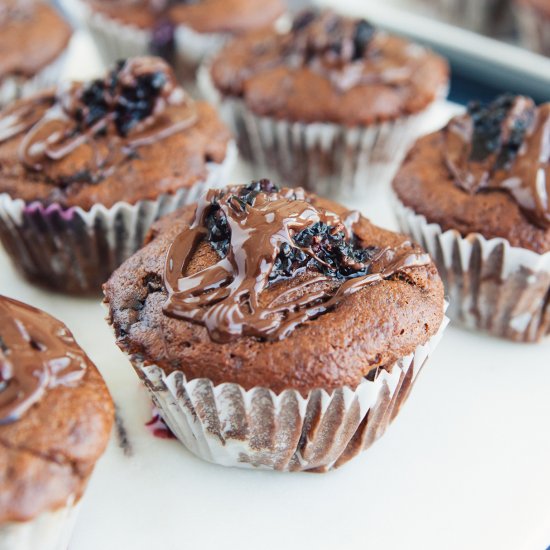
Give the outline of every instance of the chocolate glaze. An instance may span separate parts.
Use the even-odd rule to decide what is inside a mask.
[[[453,119],[446,129],[445,161],[457,185],[469,194],[498,191],[507,193],[513,198],[527,218],[534,224],[543,229],[550,228],[550,165],[550,103],[537,108],[532,100],[525,97],[502,96],[487,106],[471,104],[466,114]]]
[[[70,333],[63,324],[45,313],[32,307],[8,298],[0,297],[0,425],[18,420],[30,408],[41,399],[47,390],[60,386],[72,387],[79,384],[86,371],[86,357],[83,351],[78,347]]]
[[[164,314],[204,325],[213,341],[226,342],[246,335],[273,341],[285,338],[299,325],[336,307],[343,299],[367,286],[392,277],[411,267],[429,265],[430,259],[427,254],[412,252],[408,242],[399,247],[369,248],[353,244],[351,249],[362,248],[369,252],[360,256],[348,254],[344,275],[335,268],[335,263],[330,257],[328,263],[316,250],[321,238],[313,239],[309,247],[301,247],[297,238],[302,232],[319,224],[327,225],[330,235],[342,233],[344,238],[338,250],[335,246],[334,254],[354,241],[353,227],[358,218],[357,212],[349,212],[343,217],[312,204],[301,189],[278,189],[266,179],[246,187],[231,187],[221,190],[211,190],[199,201],[193,223],[177,236],[168,253],[164,275],[168,298],[164,306]],[[209,237],[213,245],[208,220],[213,211],[222,212],[230,238],[227,250],[214,247],[222,257],[215,264],[192,274],[186,270],[198,246]],[[275,263],[283,247],[302,250],[304,258],[292,275],[307,273],[311,276],[303,279],[270,302],[262,301],[262,294],[270,284],[277,284],[272,279]]]
[[[119,163],[135,154],[139,147],[149,145],[189,128],[197,122],[197,115],[193,102],[177,84],[173,73],[167,64],[158,58],[144,57],[120,62],[105,79],[84,83],[71,82],[59,86],[57,90],[45,92],[30,100],[15,104],[12,108],[5,111],[0,119],[0,143],[21,134],[26,133],[19,146],[19,159],[29,169],[35,171],[42,170],[46,161],[57,161],[66,157],[83,145],[91,146],[94,152],[89,172],[92,181],[98,181],[111,173]],[[94,147],[95,138],[109,139],[109,147]],[[61,179],[57,185],[64,185]]]

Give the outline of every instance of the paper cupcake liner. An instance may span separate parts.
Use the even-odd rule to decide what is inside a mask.
[[[430,7],[435,9],[440,17],[452,24],[467,28],[476,32],[492,35],[500,35],[510,33],[514,30],[514,23],[511,4],[513,0],[439,0],[434,2],[429,1]],[[425,4],[427,0],[422,0]]]
[[[409,235],[426,249],[436,263],[450,301],[449,316],[468,328],[485,331],[496,336],[519,342],[535,342],[550,334],[550,252],[541,255],[523,248],[511,246],[507,240],[501,238],[485,239],[481,234],[473,233],[463,238],[457,230],[443,231],[440,225],[427,222],[425,217],[417,214],[395,198],[397,216],[401,230]]]
[[[83,13],[84,11],[83,21],[91,34],[105,64],[110,67],[118,60],[134,56],[151,54],[152,31],[131,25],[122,23],[98,12],[94,12],[90,7],[80,2]],[[194,85],[196,69],[204,58],[214,55],[231,36],[223,33],[200,33],[184,25],[176,27],[175,36],[176,51],[175,62],[175,70],[179,81],[192,91],[196,91]]]
[[[518,24],[520,41],[527,48],[544,55],[550,55],[550,19],[535,9],[529,6],[516,4],[515,8],[515,12]]]
[[[225,161],[221,164],[210,164],[208,179],[171,194],[160,195],[156,200],[145,200],[132,204],[120,202],[109,208],[97,203],[88,212],[78,207],[65,208],[57,203],[46,207],[39,202],[27,203],[20,199],[14,199],[5,193],[0,195],[0,240],[17,268],[31,281],[61,291],[79,294],[99,292],[102,285],[116,268],[141,247],[145,236],[154,221],[186,204],[192,203],[208,188],[225,185],[236,156],[235,144],[230,143]]]
[[[389,183],[397,170],[411,145],[433,119],[433,104],[420,113],[385,123],[351,128],[341,125],[329,123],[300,123],[259,116],[253,113],[241,99],[220,97],[211,80],[209,62],[201,66],[198,75],[198,86],[204,98],[218,105],[222,117],[232,129],[238,140],[239,149],[243,158],[252,164],[256,174],[289,184],[302,187],[321,196],[346,197],[367,191],[372,184]],[[446,95],[447,89],[441,91],[440,98]]]
[[[400,359],[387,370],[380,369],[372,380],[364,379],[356,389],[344,387],[329,393],[321,389],[311,391],[305,398],[296,390],[286,390],[279,394],[265,388],[256,387],[248,391],[234,382],[215,385],[208,379],[187,380],[180,370],[166,376],[160,366],[146,365],[137,357],[131,358],[134,368],[147,387],[164,420],[175,435],[191,452],[204,460],[225,466],[286,471],[305,471],[324,472],[340,466],[368,447],[382,435],[405,401],[422,367],[440,339],[448,321],[446,317],[437,334],[411,354]]]
[[[16,99],[33,94],[41,90],[57,84],[63,72],[67,57],[66,51],[64,51],[53,61],[31,78],[26,78],[22,76],[9,76],[3,79],[0,85],[0,108],[4,107]]]
[[[0,550],[67,550],[78,512],[79,505],[69,504],[65,507],[53,512],[47,512],[30,521],[22,522],[13,522],[0,525]]]

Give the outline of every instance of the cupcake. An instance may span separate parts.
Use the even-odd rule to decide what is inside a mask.
[[[220,465],[292,471],[324,471],[340,466],[376,440],[400,410],[419,371],[435,345],[445,324],[443,286],[430,257],[404,237],[378,228],[355,212],[299,189],[278,188],[269,179],[207,192],[198,202],[160,220],[153,228],[146,246],[122,265],[103,288],[118,346],[127,354],[170,430],[197,456]]]
[[[159,58],[135,58],[118,64],[104,79],[83,83],[72,82],[15,103],[0,114],[0,239],[17,268],[30,280],[58,290],[74,293],[98,292],[113,270],[140,247],[152,222],[160,216],[196,199],[204,189],[218,185],[224,180],[234,155],[229,132],[218,118],[213,108],[203,102],[193,102],[175,82],[172,70]]]
[[[204,67],[200,76],[200,84],[207,98],[219,101],[222,114],[237,134],[242,154],[259,172],[269,174],[322,195],[349,194],[381,181],[389,182],[411,143],[430,119],[430,107],[447,92],[449,68],[444,60],[424,48],[374,29],[367,21],[342,17],[330,11],[321,12],[307,11],[299,15],[288,32],[253,34],[233,41],[215,58],[210,68]]]
[[[546,0],[515,0],[515,9],[518,23],[520,40],[524,46],[544,55],[550,55],[550,2]]]
[[[504,95],[487,105],[471,103],[466,113],[455,118],[442,130],[419,140],[409,154],[393,183],[397,199],[397,213],[402,229],[423,245],[436,262],[450,298],[450,316],[468,327],[512,340],[530,342],[539,340],[550,333],[550,228],[548,144],[550,140],[550,103],[537,107],[530,98]]]
[[[120,58],[151,53],[161,55],[174,63],[178,70],[178,75],[185,80],[194,80],[195,69],[205,56],[213,55],[230,37],[272,25],[284,12],[283,0],[204,0],[190,2],[174,2],[170,0],[81,0],[86,14],[85,21],[106,63],[111,64]]]
[[[109,393],[97,369],[78,345],[65,325],[40,310],[0,295],[0,548],[8,550],[66,550],[79,503],[95,465],[107,445],[113,421],[114,409]]]
[[[514,30],[514,20],[512,6],[513,0],[415,0],[417,4],[430,14],[451,24],[463,27],[476,32],[494,36],[511,35]]]
[[[62,71],[66,50],[72,34],[71,28],[63,18],[48,4],[39,0],[2,0],[0,10],[0,106],[6,105],[15,99],[56,83]]]

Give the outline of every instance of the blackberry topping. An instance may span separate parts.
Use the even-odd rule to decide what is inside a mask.
[[[366,20],[362,19],[357,23],[353,40],[354,44],[354,49],[353,60],[358,60],[364,57],[369,44],[375,33],[375,28]]]
[[[272,282],[292,277],[308,268],[340,280],[361,276],[367,274],[371,260],[378,251],[375,247],[362,248],[356,243],[354,237],[348,240],[343,225],[332,226],[321,221],[304,229],[292,237],[293,246],[286,242],[282,244],[275,260],[269,279]],[[207,240],[212,248],[222,258],[226,257],[230,247],[231,235],[226,216],[215,197],[206,218]],[[247,206],[254,206],[256,198],[260,193],[271,194],[280,192],[279,187],[268,179],[261,179],[242,187],[231,197],[234,208],[245,211]]]
[[[478,102],[469,103],[468,112],[472,119],[474,128],[472,138],[470,161],[481,162],[496,153],[495,169],[499,169],[508,167],[515,159],[524,139],[526,131],[532,122],[534,114],[532,110],[525,110],[513,119],[507,138],[503,137],[505,122],[509,117],[516,102],[516,97],[510,94],[504,94],[486,106]]]
[[[318,17],[318,13],[314,10],[305,10],[295,16],[292,26],[292,31],[300,31],[308,26]]]
[[[376,31],[374,27],[364,19],[356,20],[342,17],[330,11],[319,12],[308,10],[300,14],[295,18],[292,28],[293,35],[288,54],[294,54],[298,53],[302,55],[305,63],[309,63],[316,58],[327,56],[328,61],[344,63],[360,60],[365,56],[369,45]]]
[[[155,105],[168,81],[166,75],[160,71],[136,75],[131,86],[122,82],[120,77],[126,66],[125,62],[121,60],[105,80],[95,80],[84,87],[80,97],[81,106],[75,111],[75,118],[79,124],[78,131],[82,131],[92,126],[112,112],[114,125],[118,134],[124,138],[140,122],[152,115]]]
[[[224,259],[227,255],[230,244],[230,230],[225,215],[218,205],[215,199],[206,218],[207,239],[213,249]],[[234,197],[237,201],[241,203],[241,207],[244,211],[246,205],[253,206],[255,199],[259,193],[275,193],[279,192],[279,187],[268,179],[264,179],[257,181],[253,181],[249,184],[240,188],[238,193]]]
[[[366,275],[369,269],[371,260],[378,251],[375,247],[362,248],[356,244],[354,237],[347,242],[345,233],[341,227],[335,227],[319,222],[303,230],[292,238],[296,247],[292,247],[286,243],[281,247],[270,276],[270,281],[274,281],[295,276],[299,272],[303,271],[307,268],[314,269],[328,276],[341,280]]]

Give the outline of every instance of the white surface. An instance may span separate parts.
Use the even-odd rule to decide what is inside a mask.
[[[483,36],[479,34],[428,17],[418,8],[419,0],[346,0],[339,2],[335,0],[316,0],[320,5],[336,7],[345,13],[367,17],[373,23],[390,31],[404,35],[421,42],[431,45],[450,59],[454,65],[459,67],[464,71],[476,74],[479,79],[494,86],[509,87],[548,100],[550,81],[550,59],[517,46]]]
[[[143,425],[151,417],[148,399],[131,367],[115,345],[98,301],[68,298],[45,292],[22,282],[0,250],[0,292],[40,307],[66,322],[105,377],[126,426],[133,451],[125,457],[114,436],[89,485],[70,548],[74,550],[165,550],[238,548],[242,550],[365,549],[541,549],[550,543],[550,398],[550,342],[536,346],[512,344],[450,327],[394,425],[370,450],[330,475],[284,474],[227,469],[202,462],[184,449],[178,442],[155,439]],[[375,198],[354,205],[381,226],[394,227],[385,189],[380,188]],[[77,41],[71,72],[81,77],[97,70],[83,38]],[[441,122],[450,114],[451,107],[443,107],[434,123]]]

